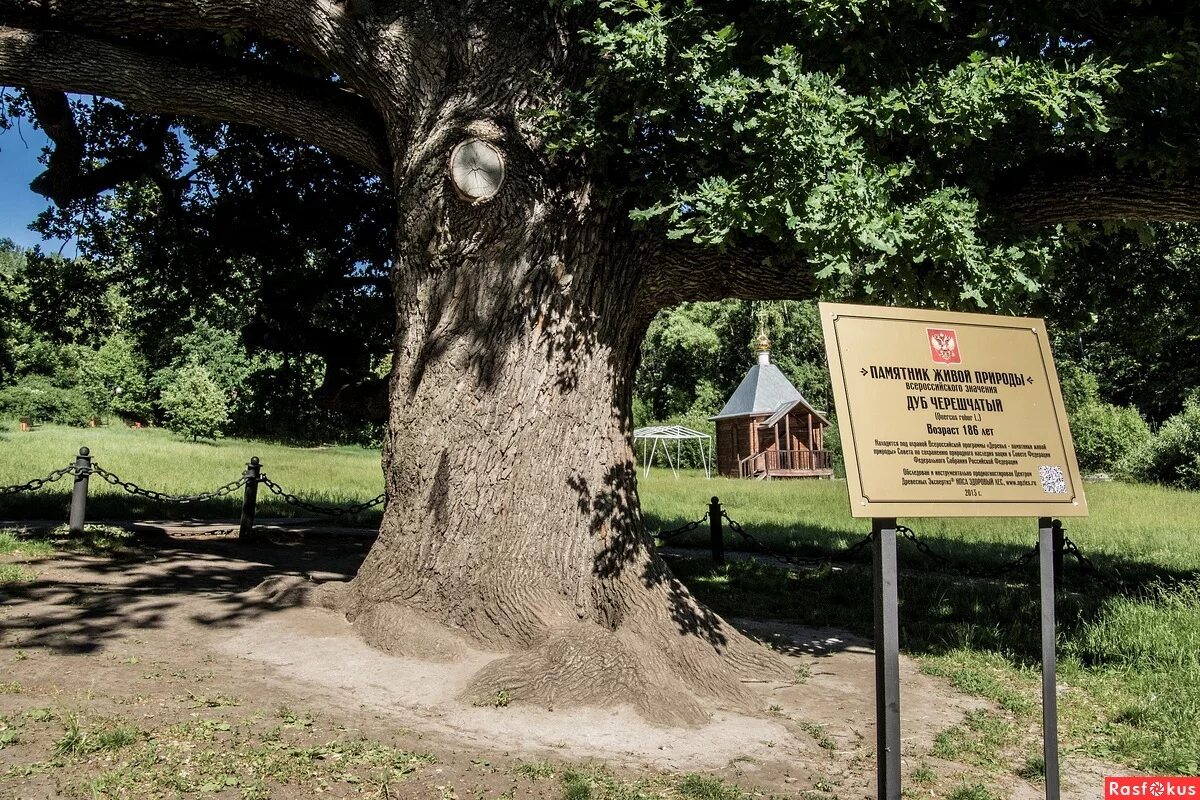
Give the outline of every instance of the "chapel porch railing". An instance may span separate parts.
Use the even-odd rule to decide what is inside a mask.
[[[803,474],[807,473],[822,474],[831,473],[833,468],[831,452],[822,450],[813,451],[807,450],[776,450],[772,449],[760,452],[742,459],[740,463],[740,473],[742,478],[759,477],[767,477],[774,473],[788,473]]]

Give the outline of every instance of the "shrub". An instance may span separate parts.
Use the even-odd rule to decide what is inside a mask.
[[[29,417],[39,422],[51,422],[84,427],[95,414],[95,409],[83,394],[76,389],[57,386],[44,376],[27,376],[16,384],[0,389],[0,414],[15,417]]]
[[[1069,414],[1073,414],[1083,406],[1100,403],[1099,381],[1094,374],[1080,366],[1069,362],[1060,364],[1058,369],[1061,391],[1065,406]]]
[[[1150,429],[1134,407],[1120,407],[1103,402],[1091,401],[1082,404],[1069,413],[1069,420],[1080,468],[1084,471],[1117,471],[1121,463],[1135,451],[1141,448],[1151,437]]]
[[[189,364],[175,371],[173,377],[163,390],[160,401],[165,415],[166,427],[170,430],[195,440],[199,438],[215,438],[220,435],[229,418],[229,409],[226,397],[205,368],[195,364]]]
[[[1123,464],[1124,472],[1137,479],[1192,490],[1200,490],[1200,395],[1194,395],[1186,401],[1182,411],[1166,421],[1152,438],[1130,455]]]

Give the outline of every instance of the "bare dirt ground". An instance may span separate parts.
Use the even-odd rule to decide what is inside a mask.
[[[0,798],[190,796],[235,797],[564,797],[742,797],[710,781],[680,782],[680,775],[693,773],[739,787],[748,796],[868,798],[874,796],[874,678],[871,645],[845,633],[750,620],[733,622],[783,652],[806,678],[794,685],[754,684],[763,706],[755,717],[715,708],[710,723],[698,728],[663,728],[648,723],[628,709],[531,709],[497,699],[495,706],[473,707],[456,698],[470,675],[496,654],[479,653],[451,665],[395,657],[363,645],[340,615],[322,609],[280,606],[257,586],[277,576],[317,581],[349,578],[365,554],[369,538],[279,535],[252,545],[227,535],[187,536],[183,528],[141,534],[136,545],[121,553],[64,553],[23,563],[37,575],[35,581],[0,586]],[[913,797],[946,797],[955,787],[982,782],[1012,798],[1040,797],[1040,785],[933,757],[935,737],[985,703],[956,692],[902,660],[903,743]],[[1094,797],[1098,766],[1069,764],[1066,797]],[[571,775],[578,772],[592,793],[571,795]]]

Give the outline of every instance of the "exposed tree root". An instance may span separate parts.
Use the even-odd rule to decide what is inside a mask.
[[[631,706],[648,721],[667,726],[704,724],[716,706],[749,712],[761,710],[745,680],[793,683],[797,676],[778,655],[744,635],[693,600],[680,585],[674,585],[670,604],[658,590],[647,592],[654,605],[640,605],[618,630],[587,622],[546,630],[538,642],[494,660],[473,676],[462,698],[475,705],[515,704],[548,709]],[[365,601],[350,583],[327,583],[311,594],[309,602],[344,613],[368,643],[389,653],[425,660],[456,661],[480,651],[495,650],[491,642],[479,642],[417,610],[399,603]]]

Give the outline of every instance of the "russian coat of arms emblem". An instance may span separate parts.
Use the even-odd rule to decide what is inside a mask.
[[[935,363],[943,363],[948,364],[961,363],[961,355],[955,330],[949,329],[927,329],[930,349],[932,358]]]

